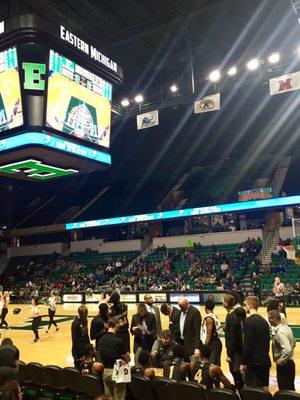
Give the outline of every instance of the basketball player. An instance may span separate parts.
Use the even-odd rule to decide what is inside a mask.
[[[207,391],[211,390],[214,386],[219,388],[219,382],[223,382],[224,388],[230,389],[234,389],[235,387],[226,377],[223,372],[219,366],[215,365],[210,361],[211,357],[211,348],[206,345],[202,345],[200,349],[200,359],[190,364],[192,379],[201,384]]]
[[[56,322],[55,322],[54,318],[56,311],[56,299],[54,294],[52,293],[51,297],[48,300],[48,307],[49,323],[48,327],[45,333],[47,335],[52,325],[52,324],[56,327],[55,331],[56,333],[59,329]]]
[[[119,322],[119,327],[116,336],[122,340],[126,348],[126,352],[130,352],[130,342],[129,329],[128,312],[128,308],[126,304],[120,302],[120,297],[119,293],[115,292],[110,296],[109,302],[112,304],[109,310],[109,316],[117,318]]]
[[[202,320],[201,329],[201,341],[204,345],[208,345],[211,349],[211,353],[210,362],[215,365],[221,366],[221,362],[222,342],[218,336],[218,332],[221,327],[221,325],[217,317],[213,312],[215,305],[214,300],[208,299],[205,303],[205,310],[206,314]]]

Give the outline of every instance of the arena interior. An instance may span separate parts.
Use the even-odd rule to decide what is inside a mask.
[[[299,399],[300,381],[300,161],[299,98],[300,80],[300,3],[295,0],[100,0],[55,1],[25,0],[0,0],[0,333],[0,399],[123,400],[286,400]]]

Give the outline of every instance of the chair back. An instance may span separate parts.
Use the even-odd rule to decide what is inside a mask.
[[[295,392],[295,391],[286,390],[282,390],[277,392],[274,394],[274,400],[293,400],[300,399],[300,393]]]
[[[80,376],[80,380],[82,389],[87,395],[93,398],[94,398],[102,394],[103,394],[103,387],[102,389],[101,383],[99,379],[93,375],[89,374],[85,374]]]
[[[237,393],[229,389],[224,389],[214,388],[208,392],[208,400],[238,400],[240,399]]]
[[[28,384],[32,381],[31,378],[30,372],[29,372],[27,364],[21,361],[19,361],[19,369],[17,378],[20,383],[23,384]]]
[[[32,382],[38,386],[42,387],[46,385],[47,383],[47,381],[43,371],[43,365],[39,363],[33,362],[31,362],[27,364],[28,370],[31,377]]]
[[[135,400],[156,400],[151,385],[151,381],[147,378],[143,376],[136,375],[132,375],[131,380],[131,381],[127,386],[127,388],[132,395]]]
[[[207,395],[205,389],[199,384],[195,382],[179,382],[177,386],[177,390],[179,395],[179,399],[182,400],[187,400],[185,399],[194,400],[207,400]]]
[[[47,385],[51,388],[55,389],[56,390],[63,390],[67,388],[64,384],[62,369],[60,367],[52,365],[46,365],[48,366],[44,366],[43,370],[45,377],[47,381]]]
[[[165,400],[169,398],[173,400],[179,400],[179,396],[177,388],[177,383],[169,378],[161,377],[162,378],[158,377],[159,378],[154,378],[151,384],[154,394],[157,400]]]
[[[73,392],[77,392],[79,393],[83,392],[82,386],[81,383],[81,375],[77,369],[73,367],[64,367],[62,371],[63,385]]]
[[[241,400],[269,400],[273,399],[273,397],[271,393],[265,391],[261,388],[243,387],[240,392]]]

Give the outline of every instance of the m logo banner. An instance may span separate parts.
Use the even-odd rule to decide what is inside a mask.
[[[137,116],[137,129],[139,130],[159,125],[159,119],[158,110],[155,110],[150,112],[138,115]]]
[[[300,89],[300,71],[297,72],[280,76],[269,80],[270,90],[270,94],[273,95],[291,91],[298,90]]]
[[[220,109],[220,92],[216,94],[210,95],[205,97],[200,100],[195,101],[194,106],[194,113],[201,113],[215,111]]]

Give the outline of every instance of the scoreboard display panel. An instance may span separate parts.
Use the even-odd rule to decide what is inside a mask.
[[[43,181],[102,170],[111,166],[111,157],[109,153],[111,129],[112,93],[113,85],[122,83],[123,70],[112,60],[94,45],[83,40],[63,26],[57,26],[37,16],[26,14],[7,21],[0,21],[0,174],[9,177],[33,181]]]
[[[14,47],[0,52],[0,132],[6,131],[23,125],[23,117],[21,96],[19,72],[18,68],[17,49]]]
[[[46,123],[47,127],[63,132],[80,139],[108,148],[110,143],[111,108],[112,92],[112,85],[108,82],[85,69],[79,66],[74,62],[60,55],[52,50],[50,50],[49,64],[47,102]]]

